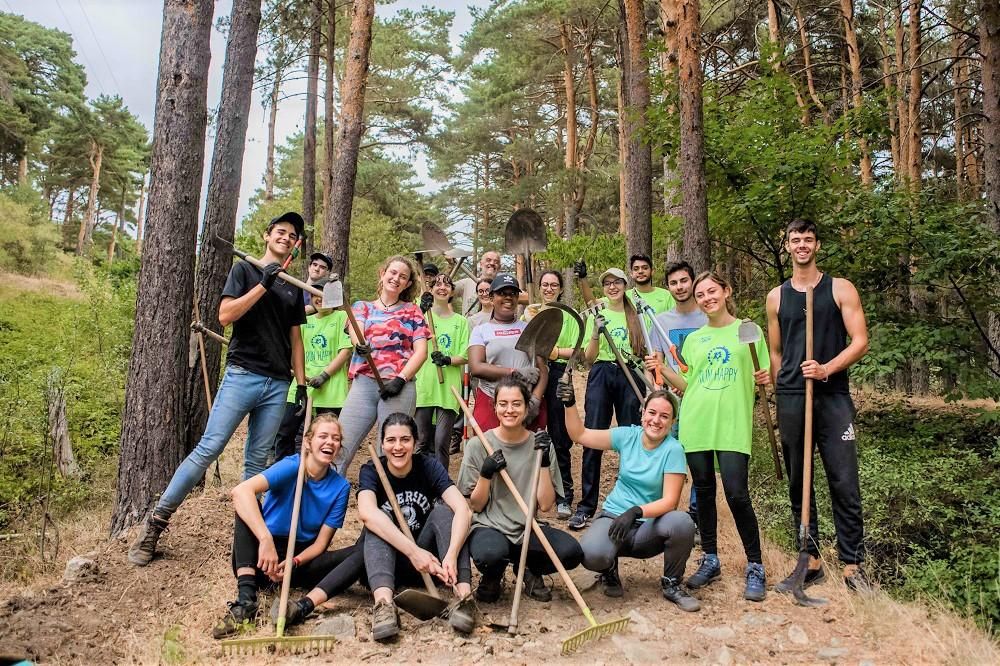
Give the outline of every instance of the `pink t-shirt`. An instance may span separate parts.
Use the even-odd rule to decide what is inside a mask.
[[[367,342],[372,347],[372,355],[380,375],[384,379],[390,379],[399,374],[413,353],[414,341],[428,338],[429,332],[424,318],[418,306],[413,303],[400,303],[386,310],[372,302],[359,301],[353,304],[352,309]],[[364,357],[354,353],[349,370],[349,378],[353,380],[358,375],[374,376]]]

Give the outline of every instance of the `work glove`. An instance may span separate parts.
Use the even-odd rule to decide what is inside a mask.
[[[384,400],[397,396],[403,389],[406,383],[406,382],[401,376],[396,376],[384,384],[384,388],[379,393],[380,397]]]
[[[542,451],[541,463],[541,467],[545,468],[549,467],[551,463],[550,450],[552,443],[552,439],[549,433],[545,431],[540,431],[535,433],[534,440],[534,449]]]
[[[527,424],[533,423],[537,418],[539,414],[541,402],[540,398],[532,394],[529,400],[524,423]]]
[[[354,350],[356,354],[364,358],[371,355],[372,351],[371,346],[365,343],[359,343],[354,346]]]
[[[512,374],[519,379],[525,382],[529,387],[533,387],[538,382],[540,375],[539,369],[535,366],[530,366],[528,367],[514,369]]]
[[[447,367],[451,365],[451,358],[439,351],[433,351],[431,354],[432,363],[440,367]]]
[[[613,520],[608,533],[609,537],[616,546],[621,544],[626,538],[637,520],[642,517],[642,509],[638,506],[633,506],[617,517]]]
[[[575,406],[575,391],[571,381],[559,381],[556,390],[556,398],[566,407],[571,407]]]
[[[296,417],[302,417],[305,413],[307,401],[307,386],[300,384],[296,386],[295,399],[294,403],[297,408],[295,414]]]
[[[263,287],[267,290],[271,288],[275,281],[278,274],[282,269],[280,264],[276,262],[272,262],[264,267],[262,270],[263,275],[259,283]]]
[[[329,380],[330,376],[326,371],[323,371],[318,375],[308,379],[308,385],[313,388],[317,389],[321,387]]]
[[[581,259],[573,263],[572,270],[575,278],[581,279],[587,277],[587,267],[585,261]]]
[[[434,299],[432,292],[425,292],[421,297],[419,305],[421,311],[425,314],[432,308]]]
[[[480,469],[480,477],[491,481],[495,474],[507,467],[507,463],[501,449],[496,449],[491,455],[486,457],[483,462]]]
[[[606,319],[599,314],[594,314],[593,340],[600,339],[600,330],[606,329],[607,323]]]

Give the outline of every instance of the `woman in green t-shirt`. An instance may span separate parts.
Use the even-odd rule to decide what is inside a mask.
[[[748,490],[748,468],[750,456],[755,383],[765,385],[770,382],[768,352],[763,348],[757,351],[764,368],[755,373],[748,346],[740,342],[738,332],[741,321],[733,315],[729,305],[732,291],[729,282],[714,272],[705,272],[696,277],[692,288],[699,307],[707,316],[708,324],[686,337],[681,352],[688,365],[688,370],[678,375],[667,365],[662,366],[663,375],[676,388],[684,393],[681,409],[679,438],[684,448],[697,498],[698,521],[704,555],[697,570],[687,581],[688,588],[702,588],[721,576],[721,567],[717,553],[716,460],[721,474],[724,492],[742,542],[748,562],[745,572],[744,599],[761,602],[766,594],[766,579],[761,557],[759,528]]]
[[[418,372],[416,378],[416,406],[415,419],[418,429],[418,451],[435,457],[447,471],[449,465],[450,438],[459,410],[457,401],[451,391],[452,387],[462,391],[462,367],[466,364],[469,338],[469,325],[465,318],[453,312],[451,302],[455,286],[448,274],[439,274],[430,287],[434,305],[424,315],[433,328],[437,341],[437,349],[430,354],[430,363],[425,363]],[[438,381],[438,368],[442,368],[443,383]]]

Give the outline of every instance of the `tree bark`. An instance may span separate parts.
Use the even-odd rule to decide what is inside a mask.
[[[922,164],[922,138],[920,109],[922,77],[922,68],[920,64],[921,48],[921,18],[922,0],[910,0],[909,19],[909,73],[908,122],[908,174],[911,191],[919,192],[921,188]]]
[[[628,145],[625,166],[625,182],[626,244],[627,254],[652,254],[652,158],[651,147],[644,137],[648,108],[650,103],[649,64],[645,49],[646,45],[646,28],[644,7],[641,0],[622,0],[626,28],[628,61],[626,95],[625,141]]]
[[[18,171],[17,182],[19,186],[26,186],[28,183],[28,163],[27,150],[25,149],[22,153],[18,161]]]
[[[815,77],[812,70],[813,68],[810,45],[808,35],[808,28],[801,11],[800,3],[796,1],[795,8],[795,13],[801,45],[808,93],[812,101],[820,111],[824,124],[828,125],[832,122],[828,111],[818,94],[815,85]]]
[[[893,84],[890,60],[891,55],[888,40],[888,23],[886,17],[886,11],[884,7],[879,7],[879,25],[880,45],[882,53],[881,63],[882,79],[886,100],[886,110],[889,128],[890,140],[890,154],[894,170],[899,170],[900,163],[899,129],[895,101],[897,92]]]
[[[578,132],[577,127],[577,108],[574,70],[576,61],[575,51],[569,26],[564,22],[560,22],[560,40],[564,58],[563,83],[565,102],[566,134],[564,166],[567,172],[566,186],[563,195],[563,231],[566,239],[572,238],[575,232],[577,216],[579,211],[576,205],[576,192],[579,182],[577,147]]]
[[[282,72],[279,70],[274,73],[274,80],[270,94],[270,104],[268,120],[268,135],[266,153],[265,174],[264,179],[265,185],[264,200],[269,201],[273,200],[273,195],[275,171],[275,132]]]
[[[109,243],[107,253],[107,261],[110,265],[113,261],[119,232],[124,233],[125,219],[125,209],[126,187],[123,182],[119,211],[118,210],[116,223],[112,230],[112,236]]]
[[[847,46],[851,75],[851,103],[854,110],[859,111],[863,105],[863,99],[862,95],[863,83],[860,54],[855,23],[853,0],[840,0],[840,6],[844,27],[845,41]],[[860,169],[862,184],[870,187],[873,183],[873,169],[869,147],[867,139],[859,133],[858,138],[858,143],[860,154]]]
[[[100,185],[100,179],[104,150],[104,146],[92,140],[89,158],[92,169],[92,177],[89,190],[87,208],[83,219],[81,223],[77,241],[76,254],[81,257],[92,242],[92,234],[97,222],[97,197]]]
[[[987,223],[994,234],[1000,235],[1000,5],[994,1],[982,2],[979,28],[983,95],[983,112],[985,119],[981,125],[983,144],[982,152],[985,199],[987,203]],[[1000,312],[996,308],[1000,300],[1000,280],[994,279],[992,283],[993,302],[994,308],[988,315],[988,335],[991,346],[990,365],[995,372],[1000,373],[1000,357],[996,354],[1000,347]]]
[[[683,213],[685,223],[683,244],[685,256],[697,273],[711,268],[711,246],[709,236],[706,182],[704,159],[704,137],[702,83],[703,77],[700,59],[700,27],[699,4],[697,0],[680,0],[680,13],[678,23],[678,62],[680,93],[680,170]]]
[[[67,194],[67,200],[61,229],[62,233],[63,247],[67,250],[75,247],[75,242],[73,238],[73,229],[72,225],[76,201],[76,190],[74,185],[71,185]]]
[[[321,21],[323,15],[322,0],[313,0],[311,8],[309,53],[308,58],[305,121],[304,121],[302,214],[305,225],[306,237],[302,245],[303,254],[307,257],[312,253],[313,242],[311,237],[315,229],[316,197],[316,153],[319,63],[322,40]]]
[[[350,225],[360,144],[364,129],[364,103],[368,73],[374,11],[374,0],[354,0],[344,79],[341,89],[342,107],[333,164],[333,179],[331,188],[330,205],[332,216],[331,224],[324,226],[323,246],[333,258],[333,272],[346,275],[349,258]]]
[[[186,404],[185,399],[187,338],[194,284],[193,266],[204,158],[210,41],[214,4],[213,0],[165,0],[164,6],[151,161],[148,221],[148,244],[139,275],[135,322],[122,422],[116,501],[111,523],[111,535],[116,535],[142,519],[184,456]]]
[[[145,213],[146,199],[145,199],[147,183],[146,182],[147,174],[143,173],[136,215],[137,222],[136,235],[136,253],[141,259],[142,253],[145,220]]]
[[[326,77],[324,91],[324,161],[323,198],[324,225],[330,224],[330,211],[329,200],[332,187],[332,159],[334,152],[335,135],[336,129],[334,103],[334,94],[336,74],[335,67],[336,27],[336,0],[329,0],[327,11],[327,31],[325,37],[325,55]]]

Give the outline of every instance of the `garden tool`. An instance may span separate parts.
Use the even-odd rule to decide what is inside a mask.
[[[643,396],[627,363],[618,347],[604,325],[600,325],[599,330],[615,356],[616,360],[640,403],[643,403]],[[595,316],[604,307],[604,303],[595,299],[589,284],[586,278],[578,278],[578,286],[591,314]],[[648,379],[642,373],[643,380],[648,384]]]
[[[638,317],[646,348],[648,354],[654,354],[654,349],[648,327],[645,319],[644,312],[647,305],[636,292],[633,303],[637,310]],[[654,384],[658,390],[664,386],[664,382],[659,364],[657,366],[654,373]]]
[[[525,280],[529,297],[529,302],[535,302],[534,295],[531,254],[535,252],[544,252],[547,248],[547,238],[545,225],[542,219],[533,209],[523,208],[514,212],[509,219],[505,228],[505,252],[521,255],[524,259],[525,271]]]
[[[206,336],[224,345],[228,346],[230,341],[229,339],[209,329],[203,325],[201,321],[196,320],[191,323],[191,329],[195,332]]]
[[[195,319],[199,324],[199,328],[195,328],[192,324],[192,329],[197,333],[197,337],[199,350],[200,366],[205,390],[207,407],[210,413],[213,404],[211,392],[211,386],[209,378],[206,357],[206,351],[203,331],[208,331],[204,327],[200,325],[200,310],[197,295],[194,296],[194,313]],[[222,486],[221,472],[218,459],[216,459],[214,466],[213,481],[216,486]]]
[[[434,325],[433,318],[432,308],[428,308],[425,310],[421,307],[423,313],[429,329],[431,341],[432,351],[435,352],[439,351],[438,341]],[[437,379],[439,384],[444,384],[444,379],[442,367],[435,364]],[[426,288],[423,292],[426,293]]]
[[[760,364],[757,352],[756,345],[762,339],[762,333],[760,327],[750,319],[744,319],[738,329],[738,338],[740,343],[749,345],[752,362],[755,372],[760,371]],[[774,461],[776,477],[779,481],[783,479],[782,464],[777,443],[765,386],[757,385],[757,389],[764,409],[765,420],[767,427],[772,455]]]
[[[607,635],[623,632],[631,620],[628,616],[602,623],[598,623],[562,563],[559,559],[537,521],[531,515],[527,505],[506,470],[500,470],[500,476],[523,513],[529,517],[531,528],[540,543],[589,624],[587,628],[567,638],[562,644],[562,654],[566,655],[574,652],[587,642]],[[465,415],[488,455],[492,455],[493,449],[469,407],[455,387],[450,388]]]
[[[456,265],[452,268],[450,275],[453,279],[458,270],[462,269],[468,277],[475,281],[476,277],[464,264],[464,259],[472,255],[470,251],[454,248],[447,236],[441,229],[432,223],[427,222],[422,226],[421,233],[424,249],[413,253],[422,264],[424,255],[433,256],[444,256],[448,258],[457,260]]]
[[[526,353],[533,364],[537,355],[547,360],[561,332],[563,320],[561,312],[555,309],[546,308],[540,311],[527,325],[518,338],[515,344],[515,349]]]
[[[637,310],[642,314],[646,314],[653,324],[665,345],[669,345],[668,351],[671,355],[678,367],[685,373],[688,371],[688,367],[676,346],[670,339],[666,332],[658,320],[654,309],[642,300],[643,307],[636,306]]]

